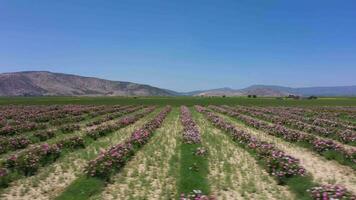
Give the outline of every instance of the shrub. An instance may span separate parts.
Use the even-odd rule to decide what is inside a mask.
[[[75,131],[80,130],[80,126],[76,124],[74,125],[67,125],[60,127],[60,130],[64,133],[70,133]]]
[[[74,137],[67,138],[62,140],[57,143],[58,146],[62,149],[69,149],[84,148],[85,146],[83,138],[82,138],[78,136],[74,136]]]
[[[343,187],[338,185],[321,185],[323,186],[315,187],[311,188],[309,191],[313,199],[318,200],[322,200],[327,199],[325,200],[334,199],[345,199],[352,200],[356,199],[356,196],[347,191],[346,188]]]
[[[33,134],[34,136],[35,137],[39,139],[41,141],[45,141],[49,139],[54,137],[55,136],[55,132],[51,130],[46,130],[44,131],[40,131]]]
[[[48,163],[52,162],[58,158],[61,152],[59,146],[55,145],[43,144],[27,150],[16,155],[16,154],[9,157],[6,161],[6,165],[9,169],[13,169],[26,175],[31,175],[35,173],[38,169],[39,167]]]

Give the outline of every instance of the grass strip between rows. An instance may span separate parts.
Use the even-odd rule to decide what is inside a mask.
[[[206,151],[201,142],[201,136],[198,128],[192,117],[190,110],[185,106],[181,106],[181,113],[180,117],[183,127],[183,139],[180,145],[180,175],[178,181],[178,190],[179,198],[183,199],[209,198],[206,195],[210,193],[210,189],[207,178],[209,172],[208,161],[206,157]]]
[[[181,159],[180,160],[180,172],[178,190],[178,195],[185,194],[189,194],[196,190],[200,190],[202,194],[209,194],[210,191],[207,179],[208,171],[208,160],[204,157],[195,155],[196,149],[203,146],[200,144],[189,144],[181,143],[180,148]]]

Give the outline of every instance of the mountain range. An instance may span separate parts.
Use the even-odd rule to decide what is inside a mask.
[[[314,95],[317,96],[356,96],[356,86],[315,87],[294,88],[281,86],[259,85],[255,85],[242,89],[221,88],[208,90],[203,90],[181,93],[148,85],[129,82],[107,80],[91,77],[86,77],[75,75],[59,73],[55,73],[46,71],[27,71],[23,72],[4,73],[0,74],[0,96],[224,96],[241,96],[252,95],[278,97],[291,95],[308,96]]]

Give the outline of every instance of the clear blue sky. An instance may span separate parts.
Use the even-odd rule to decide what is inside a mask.
[[[101,1],[87,0],[0,0],[0,72],[31,70],[45,70],[91,76],[117,80],[138,82],[180,91],[225,87],[239,88],[255,84],[270,84],[290,86],[315,86],[356,85],[356,0],[225,0],[110,0]]]

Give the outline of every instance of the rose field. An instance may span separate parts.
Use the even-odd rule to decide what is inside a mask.
[[[0,114],[0,199],[49,199],[64,200],[131,199],[135,200],[158,199],[202,200],[229,199],[275,199],[356,200],[356,108],[353,99],[327,100],[305,100],[284,102],[278,107],[278,100],[266,99],[259,100],[223,99],[218,103],[213,99],[192,99],[187,102],[170,99],[164,105],[162,99],[129,99],[116,101],[107,99],[102,103],[93,103],[96,98],[68,102],[64,99],[50,104],[50,98],[35,100],[24,105],[20,97],[13,102],[5,103],[7,99],[1,99]]]

